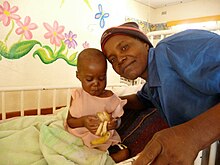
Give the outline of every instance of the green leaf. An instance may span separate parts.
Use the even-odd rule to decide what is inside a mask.
[[[66,46],[64,42],[62,40],[61,42],[61,46],[59,50],[57,51],[56,56],[58,57],[62,57],[60,58],[66,57],[66,53],[64,53],[64,50],[66,50]]]
[[[2,41],[0,41],[0,55],[1,55],[6,58],[8,58],[9,54],[8,53],[7,45]]]
[[[75,60],[67,62],[68,64],[73,66],[77,66],[77,59],[75,59]]]
[[[40,48],[36,50],[33,54],[33,57],[35,57],[35,55],[38,55],[42,62],[46,64],[49,64],[57,60],[57,59],[54,55],[53,51],[52,50],[49,46],[45,46],[42,48]]]
[[[76,59],[76,56],[78,52],[74,52],[69,58],[69,61],[72,61]]]
[[[29,53],[32,48],[37,44],[41,45],[41,43],[35,40],[27,40],[29,41],[24,41],[13,44],[9,50],[9,57],[7,58],[12,59],[18,59],[24,56]]]
[[[46,51],[50,54],[48,55],[52,58],[56,58],[56,56],[54,54],[53,50],[50,48],[52,47],[50,47],[46,45],[42,47],[45,49],[46,49]]]

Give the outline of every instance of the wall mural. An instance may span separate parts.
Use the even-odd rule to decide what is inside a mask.
[[[45,22],[44,21],[43,26],[47,33],[43,34],[44,38],[50,40],[50,45],[45,45],[41,42],[37,40],[33,39],[33,32],[40,26],[36,23],[32,22],[30,16],[25,16],[25,18],[21,18],[19,14],[19,6],[12,6],[8,1],[4,1],[3,4],[0,4],[0,22],[2,22],[3,27],[8,29],[8,32],[4,39],[0,41],[0,60],[2,60],[2,57],[12,60],[19,59],[28,54],[32,50],[34,50],[33,57],[38,56],[44,64],[48,64],[52,63],[58,59],[62,59],[66,61],[68,65],[76,66],[77,61],[77,57],[78,51],[75,50],[78,45],[76,40],[78,36],[70,30],[66,32],[64,31],[66,30],[64,25],[60,25],[56,19],[52,24]],[[104,12],[101,4],[99,4],[97,8],[97,12],[94,17],[95,19],[99,20],[99,24],[100,28],[105,28],[105,19],[109,17],[109,13]],[[7,45],[7,42],[12,33],[13,32],[20,36],[19,40],[11,45]],[[91,45],[85,40],[82,44],[83,48],[87,48]],[[92,9],[90,4],[88,0],[83,0],[90,9]],[[64,0],[62,0],[60,7],[65,3]],[[37,45],[40,47],[36,49],[33,48]],[[69,50],[73,49],[74,51],[70,53]]]
[[[105,24],[105,20],[104,19],[109,17],[109,13],[104,13],[102,7],[102,6],[100,3],[98,6],[99,11],[97,14],[96,12],[95,19],[100,19],[100,23],[99,24],[101,28],[104,28]]]
[[[163,30],[167,30],[169,29],[167,25],[167,23],[162,23],[154,24],[141,20],[135,18],[127,17],[125,19],[126,22],[132,21],[135,22],[139,25],[139,27],[146,35],[148,32],[155,31]]]

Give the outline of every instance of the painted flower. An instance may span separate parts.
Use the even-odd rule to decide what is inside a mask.
[[[10,4],[6,1],[4,1],[3,5],[0,5],[0,21],[3,21],[3,25],[6,26],[8,26],[10,23],[11,19],[13,19],[17,21],[20,19],[20,16],[14,13],[18,11],[18,7],[16,6],[10,7]]]
[[[66,45],[68,45],[69,50],[71,47],[75,49],[75,48],[77,45],[77,43],[74,38],[78,37],[77,36],[77,35],[72,33],[72,31],[69,31],[68,35],[66,32],[65,35],[66,40],[64,41]]]
[[[82,45],[84,49],[89,48],[90,47],[88,42],[86,40]]]
[[[31,18],[28,16],[26,16],[23,24],[21,21],[18,21],[16,22],[19,27],[16,29],[16,32],[18,35],[23,34],[24,34],[24,35],[26,39],[31,39],[33,35],[32,34],[31,30],[33,30],[37,28],[38,27],[35,23],[31,23]]]
[[[49,31],[43,36],[47,39],[50,39],[50,43],[53,44],[57,45],[55,46],[60,46],[61,42],[59,41],[64,40],[64,35],[62,34],[65,28],[64,26],[59,26],[58,22],[56,21],[54,21],[53,27],[51,26],[47,23],[43,23],[44,27]]]

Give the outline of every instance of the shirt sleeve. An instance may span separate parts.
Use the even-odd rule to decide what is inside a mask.
[[[147,87],[148,83],[145,83],[140,91],[136,92],[138,93],[136,94],[140,102],[141,101],[146,107],[150,108],[154,107],[153,103],[151,102],[149,96],[148,97]]]
[[[115,118],[121,117],[124,113],[123,106],[124,108],[124,106],[127,102],[127,100],[121,100],[119,97],[120,101],[118,105],[112,114],[112,117]]]
[[[72,100],[69,111],[70,111],[71,116],[74,117],[81,117],[80,108],[80,106],[75,106],[79,103],[80,99],[80,91],[77,89],[73,89],[71,94]]]
[[[220,92],[220,35],[208,31],[200,30],[188,30],[176,35],[174,35],[161,43],[158,44],[158,47],[163,46],[158,50],[164,51],[159,53],[166,54],[169,61],[173,68],[176,72],[182,79],[182,80],[193,88],[203,93],[210,95],[219,94]],[[161,48],[165,46],[165,49]]]

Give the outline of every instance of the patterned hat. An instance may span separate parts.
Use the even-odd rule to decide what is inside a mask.
[[[132,37],[137,38],[143,41],[149,45],[149,47],[153,47],[153,46],[146,35],[141,31],[140,30],[138,24],[134,22],[129,22],[125,23],[116,27],[112,27],[104,31],[101,38],[101,49],[103,50],[104,47],[108,39],[109,39],[113,36],[118,35],[127,35]]]

